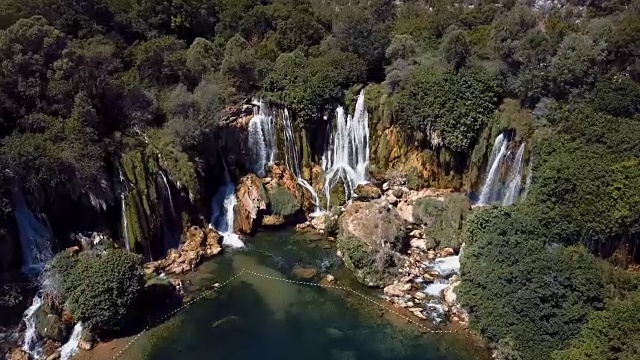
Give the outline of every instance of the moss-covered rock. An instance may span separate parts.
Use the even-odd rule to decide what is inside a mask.
[[[442,198],[425,198],[416,200],[413,207],[413,218],[415,223],[424,226],[425,237],[428,242],[435,242],[436,245],[442,248],[451,248],[457,251],[460,247],[462,242],[462,226],[471,209],[471,205],[469,199],[462,194],[455,193]]]
[[[366,201],[380,198],[382,195],[380,188],[370,183],[365,184],[359,184],[354,191],[358,198],[358,199]]]
[[[36,310],[35,319],[36,331],[42,338],[49,339],[58,342],[64,342],[68,337],[70,330],[70,326],[62,321],[61,317],[56,313],[47,305],[43,305]]]
[[[286,189],[280,186],[276,186],[269,192],[270,208],[273,214],[281,216],[286,218],[294,215],[301,210],[301,206],[297,199]]]
[[[328,208],[336,207],[337,206],[341,206],[345,204],[347,199],[347,195],[345,189],[344,184],[341,179],[329,190],[329,202],[327,205]]]
[[[403,252],[409,247],[406,224],[395,209],[382,199],[369,202],[354,202],[348,205],[345,212],[340,220],[340,229],[338,237],[338,248],[342,253],[345,264],[356,276],[359,281],[368,286],[375,286],[379,287],[389,283],[399,275],[397,271],[401,261],[397,252]]]

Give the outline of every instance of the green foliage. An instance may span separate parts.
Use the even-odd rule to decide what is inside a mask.
[[[425,229],[425,236],[441,247],[449,247],[455,249],[459,249],[462,243],[462,235],[463,223],[470,211],[470,203],[467,197],[460,194],[453,194],[446,197],[444,201],[434,198],[426,198],[417,200],[414,204],[413,209],[413,217],[415,223],[423,225]]]
[[[192,72],[201,76],[210,72],[217,71],[220,65],[222,56],[221,51],[214,43],[202,38],[196,38],[187,51],[186,65]]]
[[[578,334],[590,311],[601,308],[604,297],[604,280],[595,260],[583,247],[565,247],[547,241],[546,229],[527,208],[516,206],[508,208],[494,207],[473,211],[464,229],[466,245],[463,254],[459,295],[463,305],[468,307],[471,319],[471,326],[496,342],[502,339],[511,339],[513,346],[523,360],[548,358],[553,351],[563,348],[574,335]]]
[[[62,252],[55,257],[48,271],[58,275],[61,283],[62,297],[63,302],[77,321],[80,321],[94,331],[103,334],[111,334],[127,327],[131,319],[135,315],[138,302],[144,288],[144,276],[140,265],[142,257],[122,250],[115,249],[99,254],[92,254],[82,253],[78,255]]]
[[[227,43],[225,47],[224,56],[221,67],[221,73],[233,81],[236,88],[243,92],[247,92],[251,90],[255,84],[256,80],[256,66],[255,53],[246,40],[239,35],[234,35]]]
[[[156,38],[145,42],[137,43],[128,49],[128,54],[132,62],[132,66],[137,72],[138,79],[153,86],[164,86],[176,84],[189,76],[186,64],[186,44],[182,41],[170,36]]]
[[[392,40],[390,44],[385,53],[387,58],[391,60],[404,59],[409,59],[415,56],[417,52],[417,45],[414,40],[412,36],[408,35],[396,35]]]
[[[470,50],[466,36],[466,31],[455,29],[446,34],[442,41],[441,50],[446,61],[453,66],[456,70],[463,66],[470,54]]]
[[[580,333],[570,344],[566,349],[553,353],[552,360],[594,360],[635,359],[640,357],[640,319],[637,315],[640,311],[640,293],[635,293],[629,300],[613,301],[609,303],[604,311],[595,312],[590,315],[588,321],[583,327]]]
[[[300,204],[292,194],[286,189],[282,187],[278,186],[271,190],[268,194],[272,212],[277,215],[285,217],[293,215],[298,212],[301,208]]]
[[[435,145],[441,144],[455,151],[466,151],[475,140],[480,130],[487,124],[489,117],[495,109],[501,92],[500,76],[478,65],[462,67],[458,72],[429,68],[419,68],[413,71],[401,84],[397,94],[397,110],[399,114],[400,123],[405,129],[422,132]]]

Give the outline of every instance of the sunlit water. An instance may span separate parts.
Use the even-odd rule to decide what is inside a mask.
[[[461,334],[439,335],[420,333],[414,325],[409,324],[352,294],[346,294],[341,291],[266,279],[245,274],[217,292],[202,299],[161,325],[144,334],[121,358],[158,360],[181,359],[239,359],[317,359],[354,360],[397,359],[446,360],[488,359],[484,350],[474,345]],[[187,290],[196,296],[205,288],[217,282],[221,282],[244,268],[270,276],[299,280],[293,273],[294,266],[319,269],[317,277],[307,281],[316,282],[327,273],[335,275],[341,285],[346,285],[375,298],[377,292],[359,287],[343,268],[326,241],[310,238],[287,231],[264,233],[247,240],[247,249],[229,253],[203,265],[197,273],[191,274],[186,278]]]

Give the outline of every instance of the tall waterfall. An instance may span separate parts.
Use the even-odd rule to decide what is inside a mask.
[[[27,273],[39,273],[53,256],[51,249],[51,242],[53,235],[48,227],[42,224],[29,209],[20,189],[15,185],[11,191],[12,202],[14,215],[17,222],[23,257],[23,270]]]
[[[496,197],[495,191],[499,173],[502,163],[507,151],[508,142],[504,134],[500,134],[495,140],[488,165],[488,171],[479,198],[479,204],[484,205],[489,205]]]
[[[130,241],[128,231],[128,226],[126,212],[126,206],[125,197],[124,193],[122,194],[121,195],[121,201],[122,221],[121,219],[123,237],[125,249],[129,252],[131,251],[130,248]]]
[[[517,153],[514,161],[511,167],[510,173],[509,175],[507,188],[502,204],[506,206],[514,204],[520,194],[522,174],[523,162],[524,157],[525,143],[523,142],[520,147]]]
[[[158,171],[162,189],[159,193],[163,201],[161,204],[162,213],[161,214],[162,223],[165,240],[165,245],[166,249],[178,247],[180,240],[180,231],[176,229],[176,224],[180,221],[177,218],[170,187],[164,171]],[[169,207],[168,211],[165,207]]]
[[[229,175],[225,164],[224,183],[216,193],[212,201],[212,214],[210,226],[213,226],[223,237],[223,244],[235,248],[244,247],[244,244],[238,235],[233,232],[234,228],[234,209],[237,203],[235,192],[236,187]]]
[[[365,95],[363,89],[358,96],[354,115],[345,116],[344,108],[340,107],[336,110],[336,125],[322,160],[325,177],[324,190],[328,205],[330,198],[330,189],[342,179],[347,196],[352,195],[358,184],[367,182],[367,169],[369,161],[369,138],[368,115],[365,105]]]
[[[311,193],[315,205],[314,214],[320,213],[320,207],[319,198],[316,191],[313,188],[301,175],[300,164],[298,149],[293,130],[293,126],[287,109],[285,108],[283,114],[283,118],[285,146],[285,162],[287,166],[294,174],[296,176],[297,182]]]
[[[250,120],[248,132],[249,136],[249,146],[252,160],[254,164],[254,172],[261,176],[265,176],[265,166],[273,163],[275,154],[276,145],[274,127],[273,113],[264,102],[260,101],[254,103],[258,106],[254,109],[254,117]]]
[[[78,351],[78,346],[81,338],[82,330],[82,325],[79,321],[74,327],[71,335],[69,339],[60,349],[60,360],[70,360]]]

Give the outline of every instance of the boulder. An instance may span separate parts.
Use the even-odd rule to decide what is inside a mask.
[[[222,239],[220,234],[215,229],[207,228],[201,228],[197,226],[193,226],[189,228],[184,236],[186,239],[183,245],[178,249],[170,249],[164,259],[158,261],[145,264],[144,268],[146,274],[150,274],[164,271],[168,273],[177,274],[182,274],[193,270],[205,259],[219,254],[222,250],[220,243]]]
[[[323,232],[325,231],[326,227],[328,221],[330,221],[330,215],[325,213],[320,215],[316,217],[311,220],[311,226],[318,231]]]
[[[354,191],[360,200],[366,201],[381,198],[382,194],[381,190],[376,186],[370,183],[362,184],[357,185]]]
[[[269,199],[262,182],[255,174],[249,174],[241,178],[236,190],[237,204],[235,210],[234,227],[237,232],[248,234],[252,232],[255,226],[259,224],[259,219],[266,210],[269,203]]]
[[[409,283],[402,283],[396,282],[396,283],[386,286],[383,290],[384,294],[388,296],[397,296],[401,297],[405,295],[406,295],[407,292],[411,290],[411,284]]]
[[[8,355],[7,360],[30,360],[30,355],[20,348],[16,348],[11,351]]]
[[[279,215],[265,215],[262,219],[262,225],[265,226],[279,226],[284,224],[285,220],[283,216]]]
[[[410,240],[410,246],[414,248],[417,248],[421,250],[427,250],[426,242],[424,239],[414,238]]]
[[[397,206],[397,209],[398,213],[402,219],[409,223],[413,223],[413,205],[408,203],[407,201],[400,201]]]
[[[457,295],[455,291],[455,289],[460,283],[460,281],[454,281],[444,290],[443,295],[444,300],[447,305],[452,306],[456,305],[457,303]]]
[[[391,282],[399,275],[398,268],[402,260],[398,252],[405,252],[409,245],[407,234],[406,223],[400,216],[394,207],[390,206],[384,199],[378,199],[370,202],[353,202],[347,206],[340,222],[340,234],[338,238],[338,247],[341,251],[346,265],[356,276],[359,281],[368,286],[375,286],[380,287]]]
[[[38,308],[35,315],[36,332],[43,338],[49,339],[58,342],[64,342],[67,338],[71,329],[61,319],[61,317],[54,313],[49,307],[45,305]]]
[[[205,232],[206,236],[206,241],[204,250],[207,257],[211,257],[217,255],[222,251],[221,242],[221,235],[215,230],[210,228],[206,228]]]

